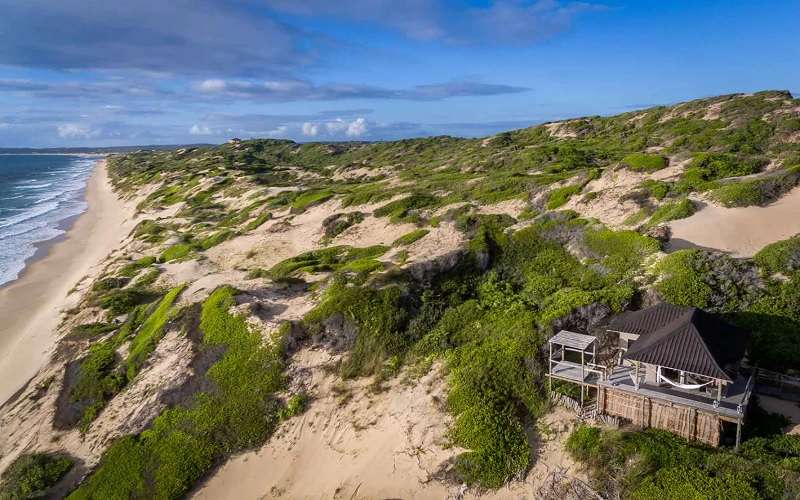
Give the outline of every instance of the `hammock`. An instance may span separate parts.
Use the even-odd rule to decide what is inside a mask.
[[[659,365],[657,368],[657,379],[659,382],[663,381],[677,388],[684,389],[694,390],[699,389],[710,384],[714,381],[712,380],[702,384],[682,384],[671,380],[665,377],[661,373],[661,368]]]

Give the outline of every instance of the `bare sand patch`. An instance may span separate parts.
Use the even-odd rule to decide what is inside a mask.
[[[788,434],[800,434],[800,402],[789,401],[759,394],[758,399],[759,405],[765,410],[771,413],[778,413],[788,418],[791,423],[783,431]]]
[[[710,203],[705,204],[703,208],[688,218],[674,221],[670,224],[672,231],[672,239],[669,244],[669,250],[696,247],[708,248],[727,252],[736,257],[751,257],[766,245],[791,237],[800,232],[800,186],[774,203],[763,207],[756,206],[737,208],[726,208]]]

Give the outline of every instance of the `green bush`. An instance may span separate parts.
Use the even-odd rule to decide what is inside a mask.
[[[308,396],[304,393],[299,393],[291,396],[288,400],[285,407],[281,408],[279,412],[279,416],[280,420],[285,420],[304,413],[308,404]]]
[[[271,212],[264,212],[254,219],[245,226],[245,231],[252,231],[258,228],[268,221],[272,218]]]
[[[0,500],[16,500],[40,498],[47,498],[49,489],[55,485],[73,466],[73,462],[69,457],[44,453],[22,454],[10,464],[0,478]]]
[[[400,237],[393,242],[392,246],[407,246],[412,244],[425,236],[430,232],[426,229],[417,229]]]
[[[754,260],[757,265],[768,274],[782,273],[787,274],[800,269],[800,235],[794,237],[767,245],[754,256]]]
[[[196,394],[191,404],[167,409],[157,417],[150,428],[135,436],[126,436],[113,443],[103,455],[97,468],[81,486],[68,497],[73,500],[108,498],[154,498],[173,499],[182,498],[203,475],[228,454],[262,444],[273,432],[278,422],[279,406],[273,397],[284,385],[284,360],[283,339],[287,330],[282,327],[267,347],[260,334],[251,330],[244,318],[231,314],[230,310],[235,304],[235,290],[224,286],[216,290],[203,304],[200,323],[204,349],[218,349],[225,354],[205,374],[214,390]]]
[[[342,271],[364,272],[369,268],[376,269],[383,266],[375,258],[384,254],[390,248],[382,245],[376,245],[371,247],[357,248],[346,246],[336,246],[307,252],[280,262],[271,268],[268,273],[275,280],[285,279],[299,273],[312,273]]]
[[[409,196],[389,203],[381,207],[373,212],[376,217],[390,217],[391,223],[410,222],[417,222],[417,218],[416,214],[419,210],[427,208],[434,208],[439,205],[440,201],[436,196],[424,193],[416,193]]]
[[[191,243],[183,242],[181,243],[177,243],[169,247],[159,256],[158,261],[161,262],[169,262],[187,257],[194,249],[194,247]]]
[[[153,293],[146,290],[135,288],[130,288],[126,289],[116,289],[105,295],[100,298],[99,303],[100,307],[108,310],[111,316],[117,316],[128,313],[136,306],[147,302],[153,299]]]
[[[765,202],[761,187],[761,182],[757,181],[743,182],[728,184],[722,186],[712,191],[710,196],[725,207],[742,207],[756,205],[760,205]]]
[[[119,326],[112,323],[95,322],[94,323],[83,324],[73,327],[68,336],[70,339],[89,339],[100,336],[114,330]]]
[[[582,189],[582,185],[570,185],[554,189],[548,194],[547,203],[546,205],[548,209],[555,209],[567,203],[572,196],[580,192]]]
[[[665,222],[689,217],[695,213],[696,209],[695,203],[687,198],[684,198],[679,201],[662,205],[655,210],[648,221],[648,226],[653,226]]]
[[[653,172],[665,168],[668,164],[668,159],[659,155],[640,153],[632,153],[624,157],[621,163],[630,169],[639,172]]]
[[[142,269],[150,266],[156,262],[156,258],[151,256],[146,256],[141,258],[122,267],[118,273],[121,276],[131,278],[133,277]]]
[[[565,444],[565,449],[577,460],[585,462],[595,459],[599,456],[601,443],[600,444],[601,431],[599,428],[589,426],[584,424],[580,424],[572,431]]]

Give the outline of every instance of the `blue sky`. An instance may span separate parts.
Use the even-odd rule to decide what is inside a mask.
[[[449,0],[133,0],[127,3],[101,0],[0,0],[0,147],[220,142],[234,136],[287,138],[301,141],[372,140],[443,134],[477,136],[572,116],[615,114],[637,108],[726,93],[778,89],[800,92],[800,1],[622,1],[492,0],[460,2]]]

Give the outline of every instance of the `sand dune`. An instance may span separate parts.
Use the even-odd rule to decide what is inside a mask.
[[[70,294],[70,290],[84,278],[97,273],[96,266],[116,247],[132,228],[131,216],[134,210],[120,202],[111,189],[105,166],[105,161],[101,161],[89,180],[86,192],[88,210],[79,217],[64,239],[53,245],[45,257],[30,264],[19,279],[0,290],[0,363],[0,405],[23,386],[45,363],[55,345],[62,311],[74,306],[79,298],[79,294]]]
[[[737,257],[751,257],[765,246],[771,243],[788,238],[800,232],[800,186],[774,203],[764,207],[727,208],[708,204],[691,217],[671,222],[672,234],[671,249],[698,247],[720,250]]]

